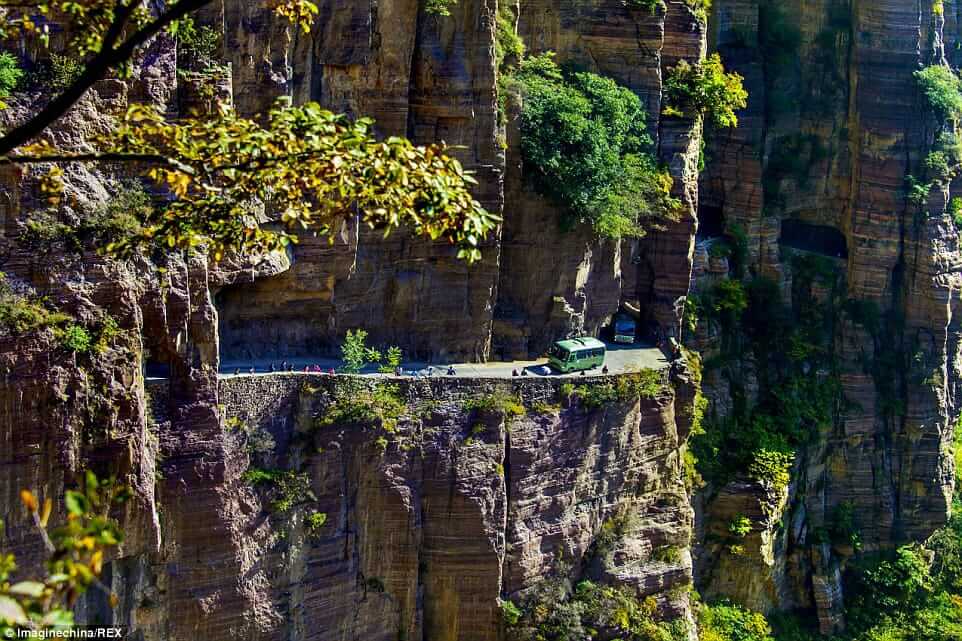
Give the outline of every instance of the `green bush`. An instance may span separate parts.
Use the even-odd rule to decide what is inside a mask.
[[[35,296],[20,293],[14,290],[4,273],[0,271],[0,332],[15,336],[21,335],[47,327],[56,326],[63,323],[70,318],[66,315],[53,312],[45,306],[43,300]]]
[[[640,398],[653,399],[663,392],[665,388],[661,371],[650,369],[645,369],[639,372],[597,382],[578,385],[568,384],[562,385],[562,397],[576,396],[584,408],[593,409],[617,402],[635,401]],[[570,385],[570,389],[564,386]]]
[[[703,604],[698,607],[697,614],[700,641],[774,641],[771,628],[763,615],[746,609],[728,602],[722,602],[711,605]]]
[[[641,600],[631,588],[602,585],[589,581],[580,581],[572,591],[567,582],[560,579],[546,579],[526,592],[524,597],[510,605],[502,604],[502,613],[507,629],[507,640],[512,641],[566,641],[600,639],[617,639],[621,641],[680,641],[688,638],[685,622],[655,622],[653,618],[657,605],[653,596]]]
[[[65,348],[76,353],[84,354],[89,352],[92,346],[92,339],[89,333],[83,326],[75,324],[70,324],[62,330],[59,337],[60,344]]]
[[[915,78],[927,104],[940,119],[948,121],[958,121],[962,113],[962,86],[958,77],[950,68],[940,65],[932,65],[914,73]]]
[[[737,127],[738,121],[735,111],[747,107],[748,94],[742,85],[743,77],[736,73],[726,73],[719,54],[715,53],[699,64],[693,65],[681,59],[676,66],[669,69],[664,85],[665,101],[664,112],[668,115],[693,117],[700,114],[706,117],[710,122],[719,127]]]
[[[737,515],[728,523],[728,533],[735,537],[743,538],[751,532],[752,528],[752,524],[749,518],[743,515]]]
[[[77,221],[64,222],[51,212],[43,212],[32,216],[24,225],[19,237],[21,243],[39,253],[81,253],[88,242],[99,251],[109,251],[112,246],[140,232],[140,221],[145,219],[153,207],[151,198],[138,182],[124,183],[111,199]]]
[[[949,212],[955,225],[958,229],[962,229],[962,198],[958,197],[953,197],[949,203]]]
[[[308,536],[312,538],[319,538],[322,529],[327,520],[327,516],[325,513],[314,511],[307,515],[305,519],[305,529]]]
[[[520,398],[502,390],[469,398],[464,403],[465,410],[498,414],[513,417],[525,415],[525,408]]]
[[[638,237],[667,220],[676,220],[679,202],[671,196],[671,176],[658,167],[652,152],[652,142],[645,129],[645,112],[637,95],[608,78],[589,73],[559,68],[549,53],[523,60],[512,78],[524,97],[521,118],[521,149],[526,171],[538,192],[565,208],[568,225],[573,220],[591,224],[599,235],[615,238]]]
[[[778,490],[782,490],[788,486],[790,479],[789,473],[795,457],[794,453],[760,448],[753,453],[753,459],[749,465],[748,472],[751,477]]]
[[[424,0],[424,9],[429,15],[445,16],[449,16],[451,7],[456,4],[457,0]]]
[[[361,329],[347,331],[341,347],[343,364],[341,368],[345,373],[358,374],[370,362],[378,362],[381,358],[380,351],[366,346],[367,332]]]
[[[385,363],[379,366],[379,372],[384,373],[393,373],[397,368],[401,366],[403,355],[402,349],[396,346],[391,346],[385,354]]]
[[[376,424],[390,433],[395,431],[399,420],[407,410],[407,405],[397,385],[384,383],[379,383],[371,387],[358,380],[339,381],[334,391],[332,401],[323,414],[315,420],[315,427],[320,429],[333,425],[349,424],[362,425]]]
[[[496,22],[495,55],[497,69],[504,74],[506,66],[514,66],[523,59],[525,48],[523,41],[515,30],[514,19],[509,6],[505,1],[498,4],[498,11]]]
[[[206,71],[216,66],[214,61],[221,44],[221,33],[207,25],[198,27],[192,18],[188,17],[178,21],[176,28],[172,30],[172,35],[176,36],[178,54],[184,58],[177,66],[194,71]]]
[[[707,22],[708,18],[708,15],[712,5],[712,0],[685,0],[686,5],[691,8],[696,17],[703,23]]]
[[[8,97],[17,87],[24,75],[24,71],[20,68],[18,59],[8,52],[0,52],[0,109],[5,108],[4,99]]]
[[[309,476],[305,473],[301,473],[291,470],[278,470],[250,468],[242,476],[242,480],[255,487],[266,487],[271,500],[270,504],[272,511],[281,514],[287,513],[295,507],[303,503],[316,500],[312,490]]]

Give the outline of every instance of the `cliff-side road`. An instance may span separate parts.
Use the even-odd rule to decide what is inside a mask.
[[[402,366],[406,376],[448,376],[449,366],[454,368],[453,376],[469,378],[513,378],[513,374],[544,377],[580,377],[582,373],[561,374],[547,367],[547,358],[537,360],[478,363],[442,363],[404,362]],[[254,376],[272,374],[271,367],[280,372],[285,364],[296,372],[305,372],[305,366],[313,370],[315,365],[325,372],[339,369],[343,363],[339,359],[300,357],[292,357],[288,359],[259,359],[252,361],[223,361],[220,367],[220,376]],[[669,362],[661,349],[646,343],[639,343],[632,345],[620,345],[608,343],[605,361],[609,374],[620,374],[649,369],[660,369],[668,366]],[[361,373],[372,376],[389,376],[378,372],[375,366],[369,366]],[[602,374],[602,368],[585,371],[585,376],[597,376]]]

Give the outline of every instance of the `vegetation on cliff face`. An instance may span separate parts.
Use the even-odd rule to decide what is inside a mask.
[[[924,160],[910,168],[910,172],[906,177],[906,195],[909,203],[919,215],[928,215],[926,209],[930,192],[936,184],[947,184],[957,175],[962,158],[962,141],[959,137],[959,124],[962,119],[962,82],[953,70],[943,65],[932,65],[913,73],[924,103],[936,128],[927,138]],[[956,205],[950,200],[949,213],[956,221]]]
[[[26,34],[46,42],[46,34],[33,21],[37,13],[71,16],[67,56],[81,62],[79,73],[69,79],[55,98],[0,137],[0,162],[23,164],[45,162],[138,162],[150,165],[147,175],[173,196],[151,210],[136,234],[108,244],[107,249],[125,255],[146,245],[168,249],[207,246],[216,260],[229,251],[258,253],[280,249],[297,240],[294,230],[309,228],[329,236],[358,211],[366,225],[391,230],[405,225],[418,234],[457,245],[459,257],[472,262],[480,257],[479,246],[498,221],[468,193],[473,180],[439,145],[419,147],[402,138],[375,139],[369,120],[349,121],[310,104],[300,107],[280,105],[270,113],[265,127],[260,120],[241,119],[227,105],[215,105],[204,114],[173,122],[151,105],[133,105],[114,131],[95,142],[98,151],[81,153],[38,140],[47,128],[74,105],[94,83],[113,70],[129,72],[131,58],[148,39],[164,30],[176,36],[185,51],[187,63],[208,68],[217,45],[210,30],[195,27],[189,13],[207,3],[203,0],[186,0],[155,12],[128,0],[102,0],[81,6],[71,2],[40,1],[0,7],[4,23],[0,35]],[[318,8],[307,0],[284,0],[274,10],[308,31]],[[43,184],[54,205],[58,203],[63,168],[58,164],[47,175]],[[281,230],[262,226],[262,209],[282,223]]]
[[[623,641],[680,641],[688,638],[686,621],[656,622],[653,618],[657,605],[653,596],[642,600],[630,588],[601,585],[585,580],[573,586],[561,579],[545,579],[516,601],[504,601],[502,607],[508,639],[512,641],[578,641],[596,639],[619,639]]]
[[[769,622],[761,615],[725,602],[699,606],[699,628],[702,641],[848,641],[955,641],[962,638],[962,466],[958,466],[953,513],[948,523],[934,534],[924,545],[910,544],[889,552],[868,554],[858,557],[848,565],[844,578],[846,631],[829,638],[820,635],[806,624],[807,618],[781,613],[774,614]],[[956,458],[962,457],[962,431],[956,430]]]
[[[791,301],[783,301],[775,282],[759,276],[745,283],[737,279],[720,280],[713,288],[695,297],[698,317],[721,332],[720,351],[705,362],[705,369],[718,370],[729,380],[733,409],[724,416],[709,415],[704,424],[704,433],[693,435],[692,446],[702,476],[719,486],[744,473],[780,491],[788,485],[788,473],[797,449],[828,428],[843,401],[832,347],[834,328],[841,310],[841,292],[834,268],[827,259],[799,254],[793,262],[794,290]],[[760,388],[755,403],[749,402],[738,371],[748,367],[756,374]],[[821,300],[815,293],[819,288],[829,291],[828,300]]]
[[[521,120],[521,149],[526,168],[537,190],[565,208],[571,219],[590,224],[599,235],[612,238],[641,237],[664,221],[677,219],[678,201],[671,196],[672,179],[667,171],[658,167],[652,151],[652,142],[645,129],[646,114],[637,95],[608,78],[570,68],[560,69],[549,53],[524,59],[513,74],[511,81],[519,87],[523,101]]]
[[[694,65],[683,59],[674,67],[669,69],[665,82],[664,90],[666,104],[663,112],[668,115],[683,116],[703,115],[713,124],[718,127],[736,127],[738,123],[735,111],[747,107],[748,94],[742,85],[743,77],[736,73],[726,73],[719,54],[713,53],[705,60]]]
[[[0,52],[0,109],[4,109],[6,106],[3,100],[7,98],[17,86],[23,76],[23,72],[19,65],[18,61],[13,55],[8,52]]]
[[[99,479],[92,472],[87,472],[80,487],[65,493],[66,520],[54,528],[49,522],[53,509],[53,502],[49,497],[41,503],[30,490],[21,491],[22,502],[33,522],[49,556],[46,575],[37,579],[18,576],[15,556],[0,552],[0,638],[15,638],[18,629],[37,630],[70,628],[73,624],[72,607],[83,593],[92,588],[107,592],[112,607],[118,600],[99,580],[105,561],[105,554],[123,541],[123,533],[109,512],[129,498],[129,489],[112,479]]]

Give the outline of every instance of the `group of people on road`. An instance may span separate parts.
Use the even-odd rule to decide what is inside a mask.
[[[434,366],[430,366],[425,370],[411,370],[406,372],[399,364],[393,371],[394,376],[401,377],[407,375],[417,378],[423,376],[430,377],[434,376],[435,370]],[[296,370],[294,365],[284,361],[279,368],[272,361],[265,372],[269,373],[274,373],[281,372],[294,373]],[[317,364],[303,366],[303,373],[310,373],[327,374],[333,376],[338,372],[332,367],[325,370]],[[446,376],[457,376],[457,371],[453,365],[449,365],[446,371]],[[252,364],[247,370],[248,375],[257,373],[257,368]],[[242,374],[241,367],[235,367],[233,374],[237,376]]]

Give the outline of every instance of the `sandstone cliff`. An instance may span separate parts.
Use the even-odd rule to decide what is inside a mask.
[[[549,28],[560,56],[589,63],[637,91],[650,108],[650,125],[687,208],[680,224],[643,242],[601,243],[586,228],[564,235],[554,231],[558,212],[525,188],[516,149],[508,170],[498,131],[494,53],[495,2],[461,0],[447,19],[428,15],[413,2],[324,2],[311,35],[294,34],[260,6],[231,2],[212,5],[201,18],[223,33],[222,59],[229,64],[218,89],[247,115],[286,95],[377,120],[379,133],[450,143],[479,180],[478,197],[488,209],[503,212],[511,241],[490,237],[482,264],[468,268],[447,247],[347,226],[335,240],[305,238],[292,254],[257,265],[209,265],[198,256],[114,264],[87,253],[39,253],[18,243],[24,221],[42,208],[36,173],[5,169],[2,176],[3,269],[19,287],[30,288],[93,327],[109,314],[120,328],[103,351],[71,361],[50,332],[5,343],[0,477],[9,548],[27,569],[40,561],[40,546],[15,506],[22,486],[56,497],[86,468],[123,475],[136,492],[121,521],[128,537],[106,575],[122,602],[113,610],[96,594],[80,606],[82,621],[123,621],[143,639],[242,638],[495,638],[501,633],[498,603],[557,571],[631,587],[640,596],[657,596],[659,618],[689,618],[691,512],[682,482],[680,451],[690,428],[694,392],[682,371],[655,401],[618,403],[599,410],[550,408],[559,393],[552,385],[526,384],[525,402],[550,406],[511,423],[485,418],[480,435],[461,405],[466,395],[488,392],[483,384],[412,386],[403,392],[413,406],[433,400],[434,410],[404,422],[384,450],[374,434],[337,424],[315,454],[300,441],[325,401],[322,389],[307,393],[298,377],[217,383],[220,360],[329,353],[348,328],[366,327],[376,343],[399,343],[410,357],[484,359],[493,354],[535,356],[557,335],[597,331],[625,300],[650,302],[645,314],[667,328],[677,326],[689,276],[695,205],[698,122],[659,118],[660,73],[681,55],[695,60],[705,52],[704,29],[681,0],[654,14],[626,9],[620,2],[548,3],[518,12],[520,29],[534,51]],[[173,43],[160,37],[137,63],[131,82],[103,81],[51,133],[60,143],[76,149],[133,101],[149,100],[173,113],[197,105],[196,85],[180,73]],[[315,510],[329,518],[317,537],[308,537],[303,515],[279,519],[244,474],[252,466],[251,432],[275,444],[254,463],[308,471]],[[120,191],[128,170],[70,169],[66,177],[68,224]],[[633,515],[625,535],[603,556],[594,555],[593,542],[604,524],[623,512]],[[14,118],[44,96],[35,93],[14,96],[4,117]],[[503,208],[503,183],[514,189],[512,207]],[[168,381],[147,386],[144,368]],[[652,551],[670,547],[679,551],[664,559]]]
[[[853,549],[828,543],[822,535],[842,510],[852,515],[863,549],[877,549],[924,538],[944,521],[951,497],[952,473],[948,456],[958,404],[959,235],[946,210],[951,188],[933,189],[921,217],[906,200],[906,176],[917,171],[931,135],[912,72],[945,59],[945,44],[958,40],[957,3],[946,3],[944,18],[928,3],[885,2],[787,2],[719,0],[715,3],[710,38],[729,66],[743,74],[752,99],[736,131],[708,135],[707,166],[700,180],[700,214],[707,236],[740,227],[747,251],[742,279],[768,278],[797,312],[802,295],[814,297],[821,309],[834,309],[827,354],[816,366],[837,379],[842,390],[830,424],[823,425],[795,461],[787,506],[758,511],[768,501],[762,488],[739,481],[705,490],[702,534],[738,513],[752,516],[763,539],[748,544],[754,551],[741,561],[724,552],[724,546],[706,544],[698,562],[704,593],[729,595],[757,608],[817,608],[824,633],[840,625],[838,569]],[[764,389],[763,361],[776,355],[755,354],[706,372],[706,392],[720,416],[730,412],[740,393],[753,403]],[[706,291],[721,278],[735,275],[734,265],[704,244],[699,248],[693,291]],[[796,267],[798,258],[822,261],[834,275],[831,281],[806,282]],[[703,323],[693,339],[706,356],[718,354],[724,337]],[[855,310],[878,310],[871,321]]]
[[[559,569],[656,596],[660,618],[688,618],[693,553],[699,590],[708,596],[728,596],[758,609],[813,608],[826,632],[841,626],[840,570],[854,549],[826,534],[846,510],[867,550],[923,538],[945,520],[951,488],[950,444],[959,381],[958,233],[946,209],[955,185],[932,190],[922,218],[907,205],[904,186],[931,141],[911,72],[959,53],[962,4],[947,0],[941,17],[929,7],[895,0],[716,0],[706,27],[683,0],[672,0],[653,14],[616,0],[509,2],[513,22],[530,52],[547,51],[615,79],[643,98],[660,160],[669,166],[684,208],[680,222],[639,241],[601,241],[586,228],[561,232],[557,208],[529,188],[518,149],[518,104],[508,101],[505,122],[499,122],[495,52],[496,0],[459,0],[448,18],[427,15],[415,1],[323,0],[315,28],[307,36],[290,31],[261,5],[224,0],[201,16],[222,34],[223,90],[244,114],[257,113],[281,95],[376,119],[380,134],[404,134],[419,142],[447,141],[479,178],[478,198],[505,218],[500,234],[489,239],[482,264],[468,268],[446,247],[347,225],[333,242],[308,237],[292,252],[254,268],[177,257],[159,273],[155,262],[108,263],[92,255],[38,254],[16,243],[24,220],[42,207],[33,172],[0,172],[0,224],[5,272],[93,326],[109,313],[121,330],[102,353],[73,361],[48,333],[0,343],[0,503],[9,525],[4,543],[28,567],[39,562],[40,547],[15,507],[22,486],[56,497],[87,467],[123,474],[136,496],[122,517],[128,538],[109,568],[109,582],[122,598],[116,611],[94,597],[82,606],[83,619],[124,621],[143,638],[490,639],[501,635],[498,603]],[[680,336],[685,299],[730,278],[769,278],[788,307],[831,310],[825,363],[808,363],[813,380],[841,385],[830,415],[796,457],[784,492],[740,475],[695,495],[695,542],[688,551],[693,514],[682,483],[681,451],[691,426],[694,391],[683,369],[659,398],[594,409],[553,407],[560,391],[546,382],[524,384],[525,416],[509,419],[466,411],[465,401],[494,390],[488,381],[404,384],[408,414],[390,438],[369,426],[316,424],[330,398],[329,380],[304,375],[217,380],[220,361],[331,353],[347,329],[365,327],[376,343],[400,344],[410,356],[439,360],[537,356],[560,334],[597,332],[624,301],[640,306],[644,321]],[[744,77],[752,97],[734,132],[709,131],[700,175],[701,122],[660,116],[663,74],[679,59],[699,60],[710,46]],[[161,37],[137,63],[131,82],[103,81],[51,135],[75,149],[131,102],[149,100],[174,113],[197,98],[189,81],[178,77],[174,45]],[[759,401],[770,385],[751,335],[702,322],[687,341],[706,355],[705,388],[715,420]],[[296,470],[307,475],[309,501],[291,513],[277,514],[270,494],[244,477],[253,468]],[[109,198],[126,174],[118,168],[68,172],[67,219]],[[595,542],[607,521],[627,511],[636,516],[623,539],[598,559]],[[694,244],[739,228],[744,259]],[[743,516],[751,530],[734,547],[727,527]],[[15,95],[9,115],[29,108],[41,95]],[[737,360],[716,359],[731,338],[744,348]],[[146,383],[142,364],[161,370],[169,383]],[[796,270],[815,255],[828,278]],[[316,533],[306,519],[313,512],[328,518]],[[879,322],[850,310],[878,309]]]

